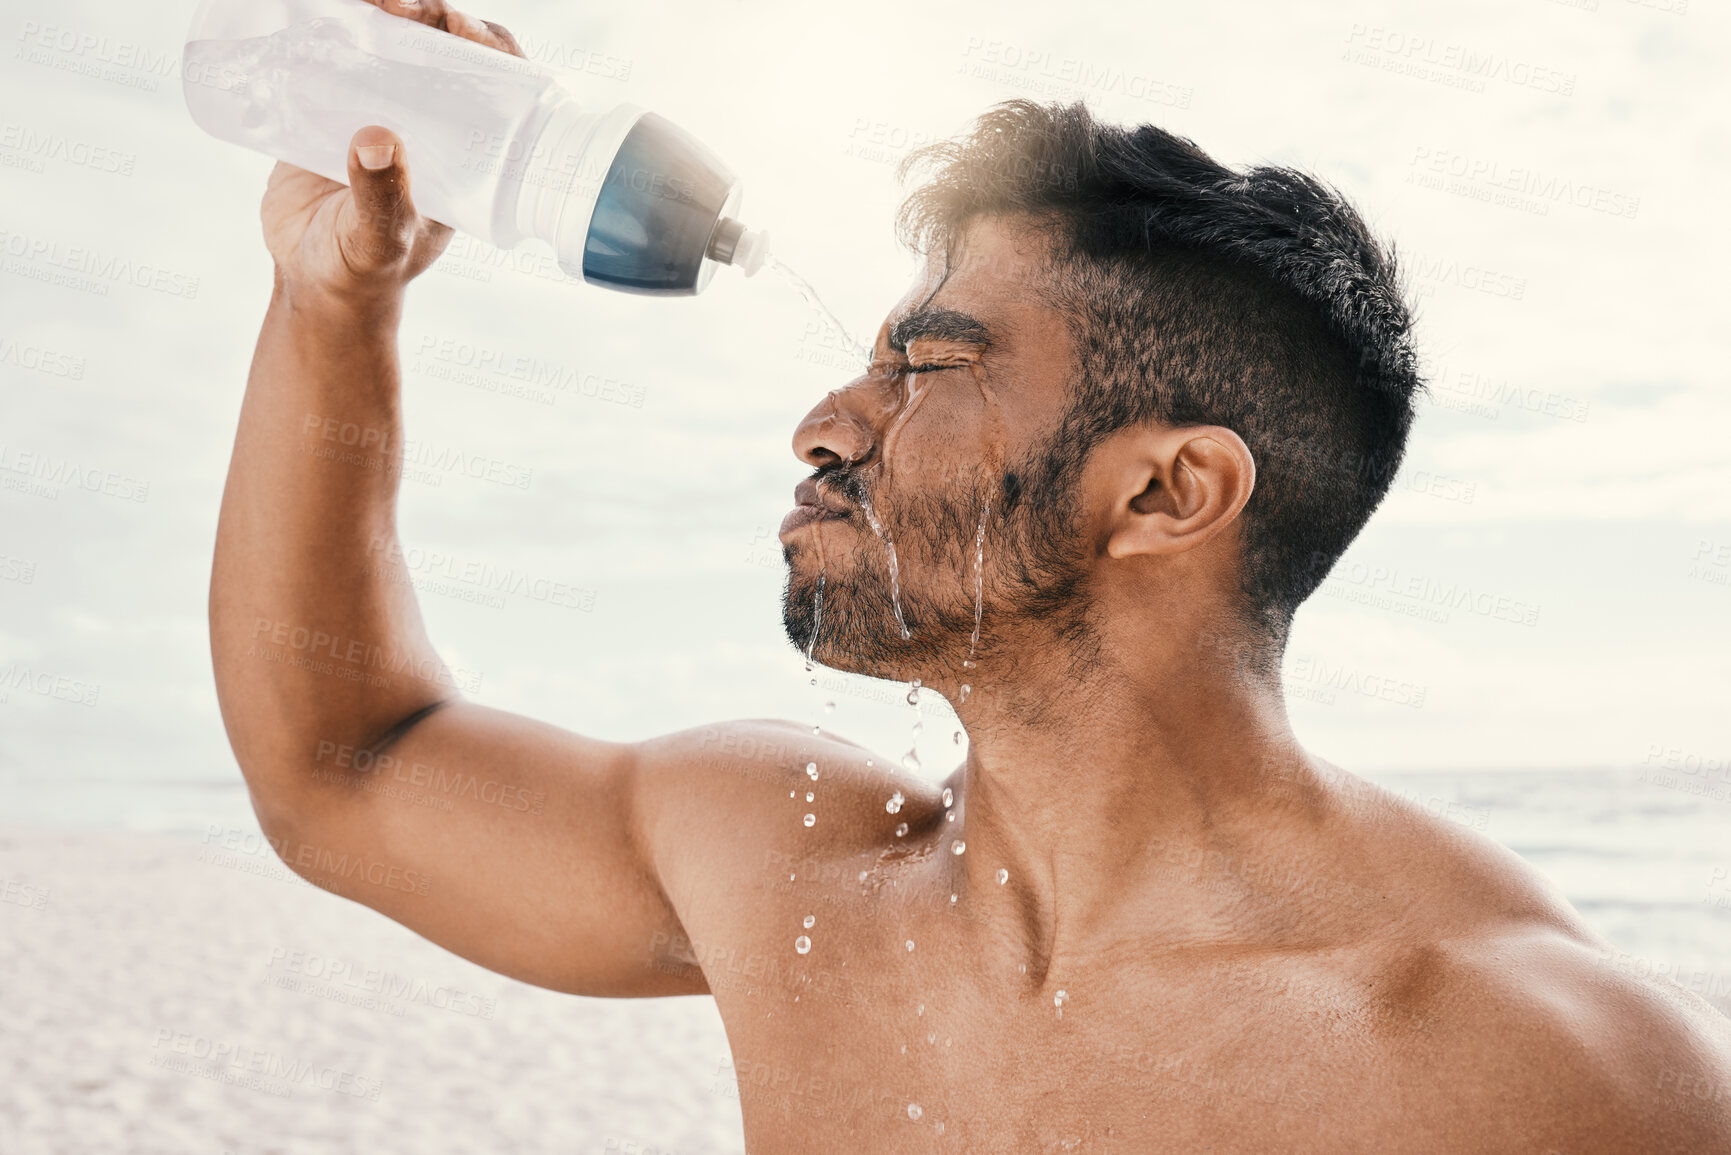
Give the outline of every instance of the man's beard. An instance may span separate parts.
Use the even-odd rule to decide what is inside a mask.
[[[848,498],[856,507],[846,518],[856,538],[851,547],[820,554],[815,544],[783,548],[790,568],[783,596],[783,625],[790,642],[815,663],[868,676],[907,680],[935,667],[958,671],[970,655],[976,663],[998,651],[1003,626],[1038,616],[1041,625],[1076,640],[1087,631],[1082,595],[1085,576],[1073,486],[1055,474],[1049,458],[1032,466],[926,493],[884,495],[873,492],[876,478],[843,467],[818,470],[819,485]],[[875,532],[865,510],[875,513],[883,534]],[[891,546],[897,563],[892,577]]]

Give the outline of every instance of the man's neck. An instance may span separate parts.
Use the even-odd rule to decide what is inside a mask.
[[[972,894],[998,890],[1000,869],[1012,879],[1032,974],[1061,964],[1063,956],[1121,937],[1127,919],[1172,944],[1246,942],[1269,930],[1209,878],[1263,860],[1311,860],[1319,849],[1327,789],[1291,734],[1276,680],[1245,676],[1244,664],[1206,650],[1200,661],[1155,661],[1130,674],[1109,658],[1080,671],[1076,664],[1041,660],[990,662],[1015,676],[994,680],[988,668],[957,709],[970,735],[969,759],[959,773],[955,820],[942,837],[946,849],[963,837],[966,850],[957,863]]]

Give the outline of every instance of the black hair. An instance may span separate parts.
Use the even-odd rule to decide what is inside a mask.
[[[1066,106],[1015,100],[991,109],[960,139],[928,146],[907,157],[901,172],[929,175],[903,205],[898,224],[903,241],[918,250],[952,252],[968,221],[981,216],[1025,216],[1049,238],[1052,264],[1039,289],[1069,314],[1078,352],[1071,397],[1046,453],[1022,481],[1022,493],[1061,495],[1073,483],[1090,450],[1111,432],[1146,422],[1223,425],[1242,436],[1257,462],[1257,482],[1243,517],[1241,585],[1248,627],[1279,648],[1298,605],[1317,587],[1386,494],[1400,465],[1420,382],[1411,324],[1392,250],[1381,246],[1343,195],[1304,172],[1266,165],[1237,171],[1213,160],[1189,140],[1150,125],[1128,128],[1099,123],[1081,103]]]

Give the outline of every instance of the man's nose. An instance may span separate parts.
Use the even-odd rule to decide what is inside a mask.
[[[880,390],[863,381],[831,392],[805,416],[796,429],[793,439],[793,450],[799,459],[815,468],[847,463],[856,464],[867,460],[874,449],[886,410]]]

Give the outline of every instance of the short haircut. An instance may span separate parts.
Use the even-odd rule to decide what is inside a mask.
[[[1059,430],[1021,491],[1058,493],[1073,483],[1091,449],[1110,433],[1145,422],[1222,425],[1241,435],[1257,461],[1257,485],[1243,515],[1241,587],[1248,625],[1265,640],[1283,644],[1294,610],[1321,582],[1386,494],[1400,465],[1420,383],[1408,311],[1394,258],[1336,190],[1293,168],[1261,166],[1238,171],[1218,163],[1186,139],[1146,124],[1132,129],[1098,123],[1086,108],[1017,100],[994,107],[958,140],[926,146],[904,161],[903,174],[927,174],[900,210],[899,235],[917,251],[950,251],[975,217],[1024,216],[1049,239],[1054,266],[1042,290],[1069,315],[1078,351],[1075,379]]]

